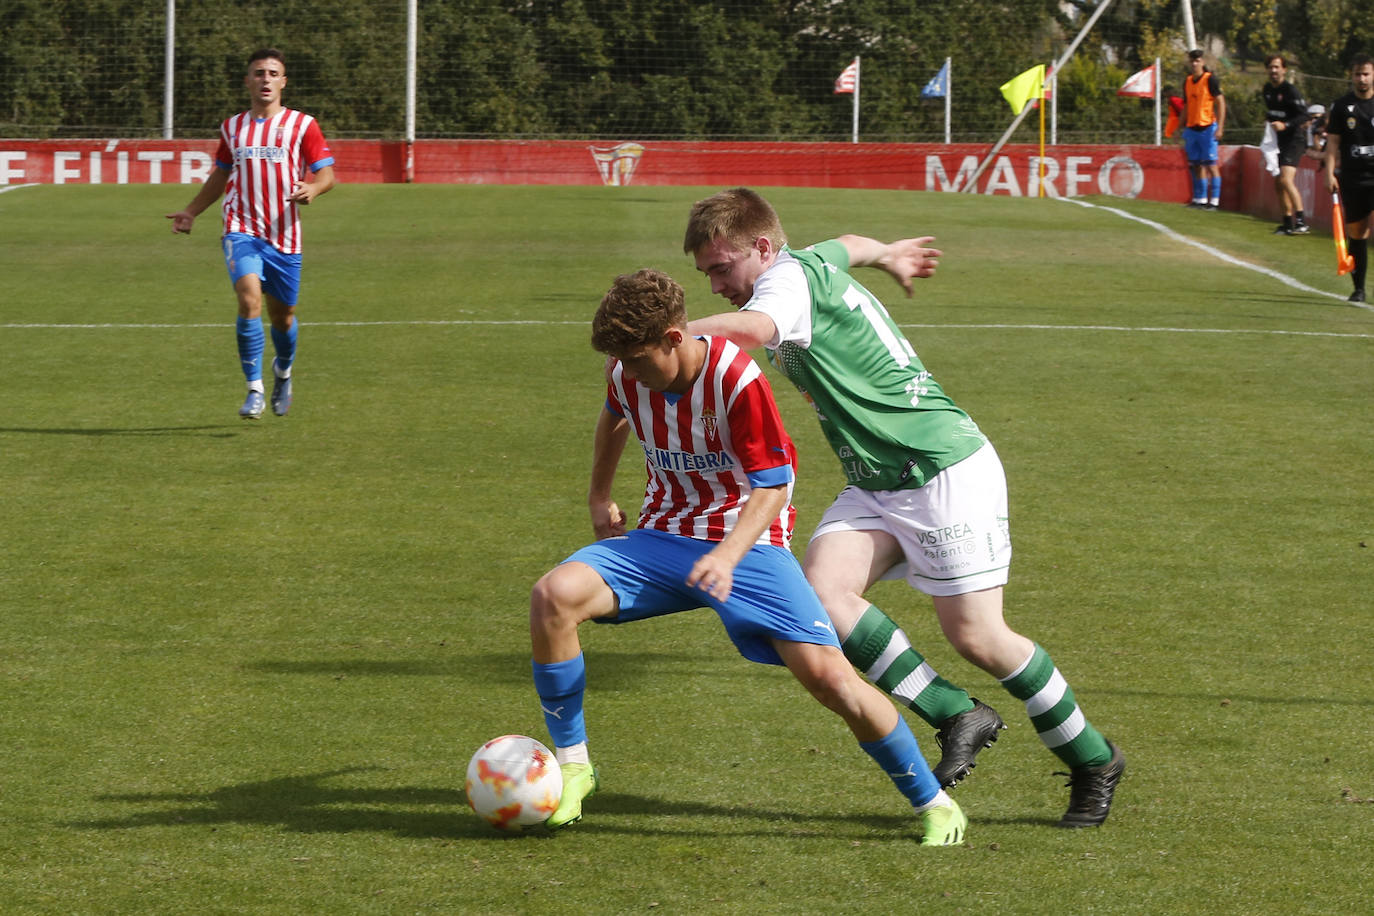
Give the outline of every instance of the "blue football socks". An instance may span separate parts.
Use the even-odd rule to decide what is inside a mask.
[[[262,360],[265,344],[265,337],[260,320],[238,317],[236,322],[237,342],[239,356],[243,373],[248,382],[262,382]]]
[[[940,787],[919,750],[916,739],[905,719],[899,717],[897,725],[886,737],[870,742],[860,742],[860,747],[879,764],[906,798],[917,808],[931,802],[940,791]]]
[[[283,376],[288,375],[293,362],[296,350],[299,323],[298,320],[293,320],[288,330],[284,332],[272,325],[271,336],[275,351],[277,372]]]
[[[583,655],[579,653],[575,658],[546,665],[532,661],[533,677],[548,731],[556,747],[570,747],[586,741],[583,705],[586,682],[586,669]]]

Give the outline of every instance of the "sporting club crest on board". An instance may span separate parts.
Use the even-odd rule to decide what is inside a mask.
[[[632,142],[625,142],[610,148],[590,147],[604,186],[628,186],[644,152],[644,147],[640,144]]]

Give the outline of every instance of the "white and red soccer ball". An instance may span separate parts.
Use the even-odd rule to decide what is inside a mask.
[[[506,735],[488,741],[473,754],[466,771],[466,793],[469,804],[477,815],[498,829],[518,831],[541,824],[555,811],[561,798],[562,786],[561,769],[552,752],[536,739],[520,735]]]

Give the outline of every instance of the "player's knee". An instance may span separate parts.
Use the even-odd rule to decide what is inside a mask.
[[[855,676],[851,667],[841,656],[840,663],[828,664],[811,669],[808,673],[806,687],[817,700],[828,709],[838,714],[847,720],[854,718],[858,713],[858,705],[854,688]]]
[[[260,294],[240,291],[237,296],[238,304],[239,316],[247,319],[255,319],[260,318],[262,310],[262,299]]]
[[[868,604],[862,593],[862,587],[853,583],[837,581],[837,577],[818,571],[813,575],[812,571],[807,570],[807,578],[827,612],[836,626],[838,635],[843,638],[847,635]]]
[[[949,642],[964,659],[982,669],[986,671],[997,666],[998,656],[986,642],[982,642],[977,639],[963,635],[956,637],[949,637]]]
[[[610,591],[595,573],[577,564],[565,564],[554,568],[537,581],[531,592],[530,615],[532,628],[551,629],[574,627],[586,620],[604,613],[599,606],[598,597]]]
[[[576,591],[564,568],[560,566],[547,573],[537,581],[532,590],[530,604],[530,618],[532,628],[546,629],[569,625],[576,626],[579,621],[574,614]]]

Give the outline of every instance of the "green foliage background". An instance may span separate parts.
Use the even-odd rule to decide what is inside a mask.
[[[1059,55],[1094,5],[1046,0],[708,0],[533,0],[520,4],[475,0],[419,0],[416,133],[422,137],[563,137],[848,139],[851,97],[832,94],[833,79],[855,54],[863,57],[861,133],[865,140],[929,140],[943,137],[943,103],[920,98],[920,90],[949,56],[954,60],[953,134],[965,142],[997,138],[1010,118],[996,87],[1018,72]],[[174,127],[178,137],[210,136],[222,117],[242,107],[244,57],[257,46],[277,46],[287,55],[291,103],[318,115],[332,137],[404,136],[405,11],[402,2],[339,0],[323,5],[305,0],[184,1],[177,4]],[[164,4],[147,0],[0,0],[0,136],[159,136],[162,123]],[[1153,135],[1143,104],[1114,97],[1128,74],[1161,56],[1169,86],[1182,77],[1183,33],[1179,0],[1116,0],[1063,75],[1058,119],[1063,142],[1138,142]],[[1194,6],[1201,41],[1218,54],[1221,73],[1243,69],[1275,50],[1295,57],[1303,74],[1338,79],[1351,53],[1374,47],[1374,22],[1365,0],[1199,0]],[[1258,123],[1251,85],[1233,99],[1238,128]]]

